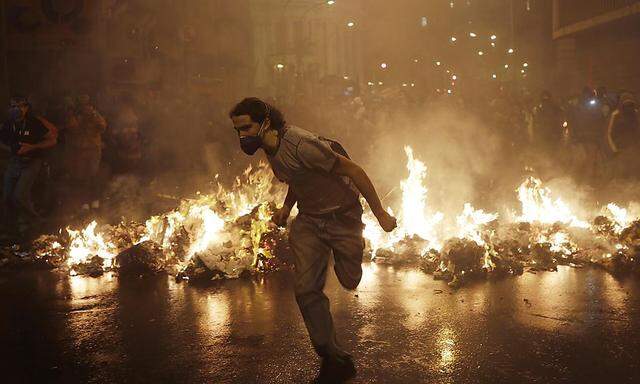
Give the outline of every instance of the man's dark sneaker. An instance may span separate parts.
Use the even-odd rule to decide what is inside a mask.
[[[350,356],[341,357],[323,358],[321,364],[320,370],[314,383],[321,384],[333,384],[342,383],[355,377],[357,373],[354,363]]]

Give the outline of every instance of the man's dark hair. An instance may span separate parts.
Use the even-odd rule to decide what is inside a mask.
[[[279,131],[283,129],[286,124],[283,113],[278,109],[256,97],[251,97],[244,99],[234,106],[229,113],[229,117],[245,115],[249,115],[252,121],[261,125],[268,116],[271,122],[270,127]]]

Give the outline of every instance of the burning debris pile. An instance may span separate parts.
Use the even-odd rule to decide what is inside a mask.
[[[591,224],[575,216],[567,204],[560,198],[553,198],[552,192],[534,177],[528,177],[516,191],[521,204],[520,215],[509,212],[504,215],[477,210],[469,204],[465,204],[454,225],[445,227],[442,213],[430,211],[426,203],[427,191],[423,183],[426,173],[426,166],[414,157],[411,148],[407,147],[409,177],[402,182],[402,209],[399,214],[399,227],[394,233],[386,234],[379,230],[372,216],[365,217],[365,233],[374,262],[396,265],[417,265],[436,278],[448,281],[451,286],[457,286],[472,278],[521,274],[525,271],[553,271],[560,265],[579,267],[589,264],[600,266],[614,273],[640,270],[637,256],[640,252],[640,221],[632,221],[627,210],[612,203],[607,206],[602,215],[596,217]],[[455,234],[453,238],[442,233]]]
[[[216,277],[237,277],[245,273],[276,270],[287,264],[288,251],[285,231],[277,228],[269,222],[275,206],[274,202],[283,199],[283,189],[272,183],[272,173],[263,162],[256,169],[248,168],[228,191],[219,184],[215,193],[181,201],[178,207],[170,212],[149,218],[145,223],[124,222],[114,226],[105,225],[100,226],[94,221],[81,230],[66,229],[57,236],[44,236],[34,243],[34,250],[38,257],[45,260],[53,267],[66,267],[73,276],[78,274],[96,276],[106,271],[116,270],[121,274],[141,274],[165,271],[184,279],[210,279]]]
[[[410,147],[406,147],[408,177],[399,184],[402,194],[398,212],[399,226],[391,233],[382,232],[373,214],[366,212],[363,218],[365,225],[364,233],[373,262],[417,266],[455,287],[473,278],[521,274],[525,271],[553,271],[560,265],[578,267],[590,264],[598,265],[614,273],[640,270],[637,256],[640,251],[640,221],[634,219],[626,209],[610,204],[590,223],[575,216],[567,203],[557,197],[536,178],[528,177],[516,191],[521,205],[519,212],[487,213],[466,203],[455,221],[447,222],[444,214],[430,208],[427,203],[426,165],[415,157]],[[272,182],[273,175],[265,163],[261,163],[256,169],[248,168],[228,190],[219,185],[216,192],[181,201],[177,208],[167,213],[151,217],[143,223],[134,222],[100,226],[94,221],[79,231],[68,228],[57,236],[43,236],[32,245],[35,258],[50,266],[67,268],[71,274],[98,275],[110,270],[117,270],[121,275],[168,272],[182,279],[194,281],[236,277],[247,274],[273,271],[291,263],[286,231],[275,227],[270,221],[275,205],[283,200],[285,190]]]

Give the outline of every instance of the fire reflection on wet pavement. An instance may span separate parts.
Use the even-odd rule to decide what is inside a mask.
[[[3,313],[1,333],[7,382],[154,382],[279,383],[308,382],[315,374],[318,362],[311,348],[293,296],[290,272],[276,273],[260,279],[239,279],[213,282],[199,286],[180,283],[164,275],[135,279],[121,279],[110,273],[96,279],[51,272],[26,272],[0,277]],[[635,279],[617,279],[601,270],[562,268],[556,271],[474,283],[455,291],[421,271],[365,263],[363,282],[355,292],[343,291],[332,276],[327,285],[339,337],[356,358],[359,374],[353,382],[522,382],[634,382],[640,378],[640,287]]]

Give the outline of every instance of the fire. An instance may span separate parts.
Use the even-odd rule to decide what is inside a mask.
[[[475,210],[471,204],[465,203],[462,214],[458,216],[456,220],[458,228],[458,236],[461,238],[467,238],[473,240],[479,245],[485,245],[486,241],[482,238],[481,231],[481,227],[497,219],[499,214],[486,213],[482,210]]]
[[[266,163],[260,162],[257,167],[248,167],[241,177],[237,177],[230,189],[225,189],[219,182],[214,193],[198,195],[195,199],[183,199],[175,210],[146,219],[142,232],[129,246],[151,240],[161,246],[167,260],[178,259],[180,268],[185,267],[195,255],[218,252],[226,242],[241,247],[249,243],[247,249],[254,254],[248,265],[241,264],[233,266],[234,271],[255,266],[259,254],[265,257],[271,257],[270,251],[260,245],[262,236],[272,228],[268,225],[271,215],[267,202],[281,202],[284,197],[284,187],[273,184],[273,175]],[[98,256],[104,260],[103,269],[111,268],[115,257],[122,250],[108,240],[116,234],[109,231],[96,232],[97,222],[94,221],[81,230],[66,229],[69,235],[68,257],[67,263],[72,273],[77,265],[89,262],[94,256]],[[255,207],[259,207],[255,218],[251,219],[250,227],[245,230],[228,230],[227,226],[233,226],[242,217],[251,213]]]
[[[220,231],[224,228],[224,220],[217,215],[209,206],[200,206],[196,205],[190,207],[188,214],[184,223],[186,230],[193,236],[193,241],[186,255],[190,258],[197,253],[204,251],[210,247],[214,243],[219,240]]]
[[[428,189],[423,185],[427,172],[426,164],[415,158],[411,147],[405,146],[404,150],[407,156],[407,169],[409,173],[407,178],[401,181],[400,185],[402,193],[401,207],[398,216],[398,228],[390,234],[382,231],[375,217],[368,211],[363,218],[365,226],[363,234],[371,245],[372,256],[375,256],[378,249],[394,249],[398,242],[409,237],[416,236],[427,241],[427,246],[419,252],[424,253],[430,248],[438,249],[442,246],[437,236],[437,227],[444,217],[443,213],[437,212],[430,215],[427,203],[427,195]],[[394,214],[392,209],[387,208],[388,213]]]
[[[402,232],[408,236],[417,235],[433,244],[436,247],[438,243],[435,233],[435,226],[443,220],[443,214],[439,212],[431,215],[427,214],[427,205],[426,201],[428,189],[423,185],[427,169],[424,163],[414,158],[412,147],[406,146],[404,149],[408,159],[407,166],[409,173],[408,178],[401,182],[402,198],[402,210],[400,216],[400,227]]]
[[[621,234],[624,229],[630,225],[633,220],[629,216],[629,214],[627,209],[619,207],[619,206],[613,203],[609,203],[606,208],[607,212],[612,220],[614,225],[613,227],[615,234]]]
[[[370,211],[365,211],[363,235],[368,242],[375,260],[419,261],[422,267],[438,276],[447,276],[454,285],[473,275],[495,271],[519,271],[526,265],[552,269],[556,263],[575,263],[581,256],[586,262],[611,263],[621,254],[631,252],[633,238],[622,238],[640,233],[640,225],[628,210],[612,203],[606,205],[605,216],[592,227],[573,213],[566,202],[555,195],[536,178],[528,177],[516,190],[521,206],[521,214],[513,214],[506,223],[497,222],[500,215],[475,208],[467,202],[454,221],[444,221],[444,214],[428,205],[427,170],[425,163],[415,157],[411,147],[405,146],[407,177],[400,182],[401,198],[397,203],[398,228],[389,234],[384,232]],[[243,271],[264,271],[270,269],[276,246],[284,237],[270,222],[274,205],[282,202],[285,190],[282,185],[273,183],[273,175],[267,164],[261,163],[256,167],[250,167],[227,188],[218,183],[213,192],[182,200],[174,210],[147,219],[143,224],[122,223],[115,227],[105,227],[101,232],[95,220],[79,231],[67,228],[68,241],[54,241],[55,236],[48,236],[42,242],[41,255],[67,255],[66,260],[71,274],[90,273],[96,268],[106,270],[113,268],[116,255],[132,246],[149,241],[162,250],[163,264],[180,271],[204,265],[209,269],[227,277],[239,276]],[[604,237],[585,244],[585,237],[600,235]],[[634,231],[624,231],[635,224],[639,229]]]
[[[93,221],[81,231],[77,231],[67,228],[70,240],[68,251],[68,258],[67,263],[73,273],[75,265],[89,263],[93,257],[97,256],[102,259],[102,267],[106,269],[110,268],[117,253],[116,247],[110,242],[104,239],[103,234],[95,232],[97,225],[97,221]]]
[[[551,224],[559,222],[575,227],[588,228],[590,224],[575,217],[565,202],[560,198],[553,200],[551,192],[548,188],[544,187],[539,179],[532,177],[528,177],[520,186],[517,190],[518,195],[522,208],[522,214],[516,219],[521,222],[526,222],[547,224]]]

